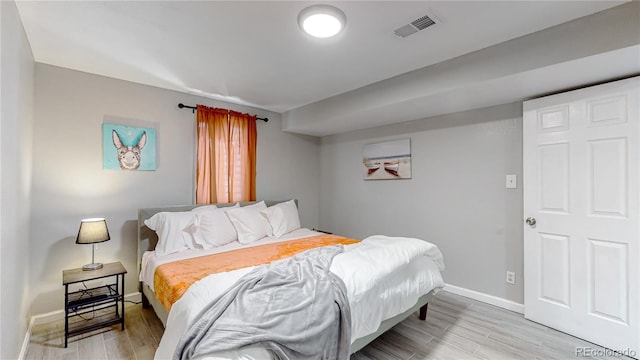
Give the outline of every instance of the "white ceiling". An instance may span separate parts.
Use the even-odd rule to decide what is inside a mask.
[[[314,3],[298,1],[68,1],[57,2],[37,1],[18,1],[17,5],[36,61],[48,64],[256,107],[277,112],[284,112],[450,59],[622,4],[625,1],[330,1],[347,15],[347,28],[335,39],[314,39],[300,32],[296,18],[300,10]],[[403,39],[395,36],[393,30],[426,14],[436,17],[437,25]],[[319,130],[318,135],[332,132]]]

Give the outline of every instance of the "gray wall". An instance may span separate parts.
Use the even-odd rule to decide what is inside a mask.
[[[17,359],[28,324],[28,297],[30,289],[28,278],[29,271],[30,203],[34,86],[34,60],[15,5],[13,1],[0,1],[0,10],[1,57],[0,64],[0,119],[0,292],[0,359]]]
[[[517,174],[520,181],[522,172],[521,103],[516,103],[458,113],[398,124],[324,137],[321,144],[321,177],[320,224],[323,229],[348,236],[360,238],[376,234],[417,237],[437,244],[443,252],[447,268],[443,274],[447,283],[514,301],[523,304],[522,273],[523,269],[522,198],[521,183],[517,189],[505,189],[505,174]],[[412,156],[412,180],[363,181],[362,176],[362,148],[365,144],[410,137]],[[505,270],[517,272],[516,286],[505,283]]]
[[[195,116],[191,111],[177,109],[178,102],[224,107],[269,117],[269,123],[258,122],[257,198],[284,199],[294,197],[299,199],[303,226],[313,227],[318,225],[318,181],[319,143],[316,139],[282,132],[280,115],[255,109],[47,65],[36,64],[34,151],[32,209],[32,252],[30,260],[33,295],[32,312],[38,314],[61,309],[63,305],[63,290],[61,284],[61,270],[89,263],[92,247],[74,244],[80,220],[85,217],[106,216],[112,240],[99,244],[95,255],[99,262],[121,261],[129,271],[126,280],[126,293],[137,292],[136,245],[137,208],[193,203],[194,191]],[[157,170],[130,172],[102,169],[101,125],[105,116],[125,118],[133,125],[151,125],[157,127]]]

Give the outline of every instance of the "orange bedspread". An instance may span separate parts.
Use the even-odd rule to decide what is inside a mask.
[[[154,291],[157,298],[163,305],[168,312],[171,307],[186,291],[193,283],[211,274],[235,270],[242,268],[270,263],[277,260],[289,257],[306,250],[319,247],[340,244],[346,245],[358,242],[358,240],[332,235],[320,235],[302,239],[263,245],[246,248],[167,263],[159,266],[154,272]]]

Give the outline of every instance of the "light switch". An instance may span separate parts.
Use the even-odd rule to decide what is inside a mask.
[[[513,189],[517,188],[517,175],[506,175],[506,188],[510,188]]]

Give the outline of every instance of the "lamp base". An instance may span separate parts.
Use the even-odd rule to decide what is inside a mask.
[[[92,264],[87,264],[82,267],[82,269],[86,271],[95,270],[99,269],[103,267],[103,264],[101,263],[90,263]]]

